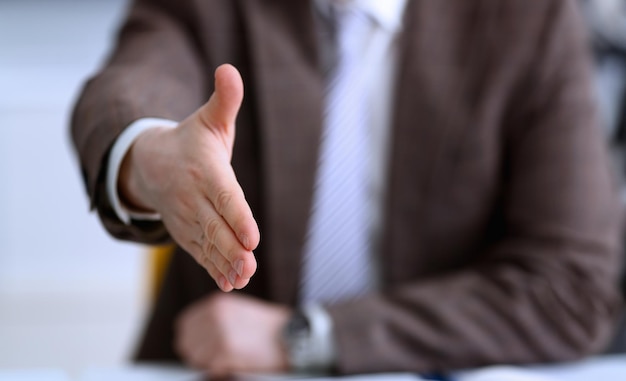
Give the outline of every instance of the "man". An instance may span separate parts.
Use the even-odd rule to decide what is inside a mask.
[[[618,303],[615,281],[617,275],[618,209],[599,132],[590,90],[588,58],[573,1],[390,1],[390,13],[376,1],[193,1],[135,0],[112,57],[100,73],[88,83],[74,113],[72,130],[89,194],[107,229],[116,237],[152,244],[172,239],[179,244],[137,356],[141,360],[177,359],[219,375],[240,371],[333,370],[342,373],[397,371],[433,372],[498,363],[524,363],[573,359],[602,348],[609,338]],[[357,186],[335,205],[322,196],[329,176],[346,162],[355,163],[351,170],[366,175],[365,193]],[[343,132],[344,111],[351,127],[366,126],[364,166],[349,155],[363,150],[356,135],[349,149],[331,149],[330,141]],[[365,28],[341,38],[348,22],[336,16],[356,7],[386,32],[380,38]],[[350,60],[344,49],[360,44],[379,47],[378,53]],[[331,213],[352,203],[353,193],[367,201],[345,213]],[[332,233],[363,223],[368,225],[336,237]],[[334,183],[352,182],[349,170]],[[349,223],[334,223],[360,213],[366,213]],[[331,196],[345,191],[341,186],[328,192]],[[347,257],[359,265],[339,265]],[[347,158],[330,159],[339,152]]]

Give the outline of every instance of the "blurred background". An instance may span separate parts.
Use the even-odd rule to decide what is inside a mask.
[[[71,373],[93,366],[116,367],[127,361],[143,321],[148,300],[148,258],[144,247],[115,241],[106,234],[96,216],[88,211],[88,204],[69,140],[68,123],[72,106],[85,79],[97,69],[112,44],[115,31],[125,10],[126,0],[0,0],[0,369],[25,368],[60,368]],[[580,0],[593,28],[598,95],[607,138],[614,145],[618,164],[626,139],[623,95],[626,73],[626,0]]]
[[[99,66],[111,44],[118,23],[124,12],[126,0],[0,0],[0,353],[0,368],[61,368],[71,372],[89,366],[117,366],[128,357],[142,322],[146,297],[146,248],[115,241],[106,234],[95,214],[89,213],[88,204],[69,139],[68,124],[72,105],[85,78]]]

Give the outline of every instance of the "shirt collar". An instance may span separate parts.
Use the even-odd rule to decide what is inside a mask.
[[[379,26],[391,32],[395,32],[401,28],[404,11],[408,0],[387,0],[383,1],[379,0],[315,0],[315,5],[320,12],[325,15],[330,15],[330,8],[333,3],[340,3],[346,6],[356,7],[365,13],[379,24]]]

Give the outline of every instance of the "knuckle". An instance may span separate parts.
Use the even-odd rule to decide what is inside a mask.
[[[210,251],[209,254],[209,258],[214,268],[216,273],[219,274],[221,270],[221,266],[220,255],[215,246],[213,246]]]
[[[209,218],[205,224],[204,231],[208,240],[208,244],[214,244],[216,241],[217,236],[221,228],[221,222],[219,219],[215,218]]]
[[[204,263],[208,265],[210,261],[210,253],[212,248],[212,244],[205,236],[202,240],[201,245],[201,251],[200,255],[206,263]]]
[[[203,246],[202,252],[199,256],[199,261],[201,265],[205,268],[210,271],[211,260],[210,257],[210,247],[209,247],[204,248]]]
[[[232,204],[234,197],[232,192],[227,190],[222,190],[217,194],[215,206],[217,210],[217,211],[220,215],[224,215],[225,212]]]
[[[222,258],[220,262],[219,262],[221,266],[226,267],[230,267],[230,261],[234,260],[234,259],[237,255],[237,251],[236,247],[234,247],[232,243],[229,243],[223,247],[221,251],[222,251]]]
[[[225,271],[224,270],[223,266],[224,262],[222,256],[216,251],[218,250],[214,250],[211,256],[212,256],[212,259],[213,263],[217,269],[218,270],[221,272]]]

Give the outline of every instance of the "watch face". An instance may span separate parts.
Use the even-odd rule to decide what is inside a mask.
[[[288,355],[290,364],[294,370],[301,370],[306,368],[311,357],[310,350],[310,332],[311,328],[308,319],[300,312],[295,312],[284,328],[283,335],[284,342]]]
[[[292,338],[299,337],[297,338],[307,337],[310,332],[310,325],[308,320],[301,312],[296,312],[291,318],[285,328],[285,333],[288,338]]]

